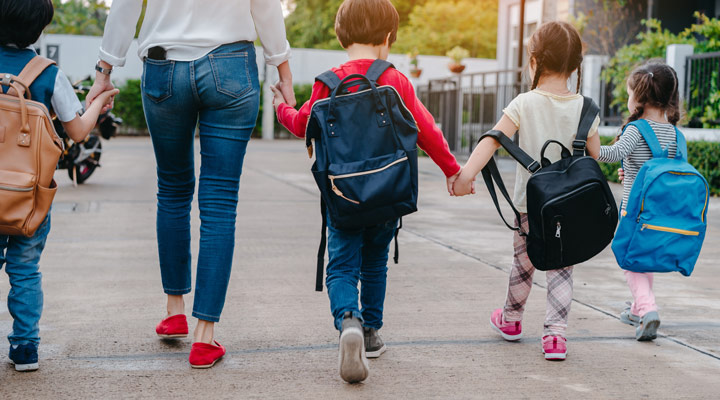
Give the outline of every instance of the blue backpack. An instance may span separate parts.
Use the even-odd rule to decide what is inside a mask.
[[[417,127],[413,117],[395,88],[391,86],[376,86],[377,79],[393,64],[383,60],[375,60],[365,75],[353,74],[340,80],[334,72],[328,71],[315,78],[330,88],[331,97],[317,101],[313,105],[306,130],[306,143],[309,154],[313,153],[312,139],[315,141],[314,151],[316,158],[311,170],[321,194],[323,225],[316,280],[316,290],[321,291],[323,272],[327,222],[338,229],[359,229],[402,217],[417,210],[418,180],[417,147]],[[397,231],[395,237],[395,263],[398,257]],[[358,90],[351,93],[347,89],[359,85]]]
[[[644,120],[637,120],[628,124],[636,126],[651,150],[653,158],[645,163],[639,171],[629,196],[625,215],[621,218],[612,246],[617,261],[622,269],[637,272],[670,272],[677,271],[687,277],[691,274],[700,252],[706,231],[709,188],[707,181],[696,169],[687,162],[687,145],[683,135],[676,127],[677,149],[675,158],[668,158],[668,149],[663,150],[651,126]]]

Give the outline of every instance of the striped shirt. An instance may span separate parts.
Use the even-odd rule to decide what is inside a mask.
[[[608,162],[617,162],[622,160],[625,177],[623,181],[624,186],[622,208],[625,209],[633,183],[639,171],[645,162],[652,158],[652,154],[649,147],[639,131],[634,125],[630,125],[625,130],[618,141],[611,146],[601,146],[600,153],[597,161]],[[669,157],[674,157],[676,152],[677,147],[675,126],[668,123],[659,123],[648,119],[647,121],[655,133],[663,149],[669,146]]]

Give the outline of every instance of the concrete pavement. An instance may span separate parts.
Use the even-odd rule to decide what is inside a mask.
[[[390,349],[379,359],[371,361],[370,376],[363,385],[345,385],[337,374],[337,334],[332,325],[326,293],[314,293],[314,263],[320,228],[318,194],[308,169],[310,165],[301,141],[251,142],[240,189],[234,268],[222,319],[216,329],[216,338],[228,348],[228,355],[211,370],[192,370],[186,362],[191,340],[158,341],[153,327],[163,317],[164,307],[155,240],[155,165],[148,138],[119,138],[104,143],[103,167],[86,184],[74,189],[63,170],[56,173],[60,187],[54,208],[51,234],[42,262],[46,306],[41,323],[41,369],[33,373],[16,373],[10,364],[0,364],[0,399],[129,398],[377,398],[530,399],[534,398],[635,399],[717,398],[720,387],[720,279],[717,267],[720,251],[719,201],[712,199],[706,244],[692,278],[666,274],[656,278],[656,294],[662,320],[661,337],[651,343],[635,342],[632,329],[616,319],[630,295],[610,250],[575,269],[575,299],[568,327],[569,353],[566,362],[546,362],[539,347],[545,306],[545,273],[538,273],[524,319],[525,338],[517,343],[506,343],[489,328],[489,313],[503,304],[512,249],[510,231],[504,227],[480,181],[476,197],[448,198],[440,170],[428,159],[421,159],[420,212],[404,219],[405,227],[400,235],[400,264],[390,266],[383,336]],[[0,336],[9,333],[11,320],[4,303],[9,288],[6,275],[0,273]],[[193,213],[193,253],[196,257],[199,222],[196,208]],[[192,305],[192,294],[186,301],[188,315]]]

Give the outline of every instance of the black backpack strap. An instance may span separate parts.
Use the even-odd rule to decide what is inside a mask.
[[[394,68],[394,65],[386,60],[376,59],[371,65],[365,75],[366,77],[374,83],[377,81],[388,68]]]
[[[501,131],[495,130],[490,130],[482,135],[478,141],[479,142],[486,137],[491,137],[500,143],[505,150],[519,163],[532,174],[541,168],[541,165],[531,157]]]
[[[597,104],[590,98],[585,96],[583,100],[583,105],[579,124],[575,140],[573,142],[573,156],[581,156],[585,155],[585,152],[588,134],[591,127],[600,110]]]
[[[329,89],[331,93],[333,91],[340,85],[341,81],[340,79],[332,70],[328,70],[315,78],[316,81],[319,81],[326,85]]]
[[[399,232],[402,228],[402,217],[400,217],[398,226],[397,226],[394,237],[395,246],[394,255],[394,263],[398,265],[399,257],[399,251],[398,236]]]
[[[505,186],[494,158],[491,158],[482,170],[482,175],[492,199],[501,218],[508,228],[515,231],[518,231],[521,236],[526,236],[528,233],[523,231],[520,222],[520,213],[515,207],[509,194]],[[541,165],[526,153],[516,144],[502,132],[497,130],[491,130],[482,135],[478,142],[486,137],[491,137],[498,141],[508,152],[513,158],[532,174],[540,169]],[[503,196],[510,206],[518,221],[518,226],[514,226],[508,223],[501,210],[495,188],[495,183]]]
[[[324,199],[321,198],[321,210],[322,218],[321,239],[317,255],[316,282],[315,291],[322,292],[323,290],[324,268],[324,260],[325,252],[327,244],[327,208]]]
[[[521,236],[527,236],[527,233],[522,230],[522,226],[520,223],[521,218],[519,212],[515,207],[505,186],[496,164],[494,158],[491,158],[481,172],[494,204],[501,218],[507,227],[512,230],[518,231]],[[518,221],[518,226],[510,225],[505,218],[500,208],[498,199],[493,182],[494,180],[497,185],[498,189],[510,206]]]

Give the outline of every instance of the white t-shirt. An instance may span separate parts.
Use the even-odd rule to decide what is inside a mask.
[[[519,145],[526,153],[539,162],[542,147],[547,140],[557,140],[571,150],[577,132],[583,105],[583,97],[578,94],[562,96],[537,89],[518,95],[502,112],[511,119],[518,129]],[[527,213],[526,198],[526,188],[530,173],[520,166],[517,167],[514,195],[513,201],[519,212]],[[556,145],[550,145],[546,151],[545,155],[552,163],[561,159],[560,147]],[[599,123],[597,116],[588,134],[588,138],[597,134]]]
[[[268,64],[277,66],[290,58],[290,47],[287,40],[280,0],[149,0],[138,40],[139,46],[138,55],[142,60],[150,47],[161,46],[166,50],[168,59],[179,61],[191,61],[201,58],[219,46],[240,41],[255,41],[259,34],[263,47],[265,59]],[[99,57],[113,66],[123,66],[142,10],[142,0],[114,0],[107,20]]]

